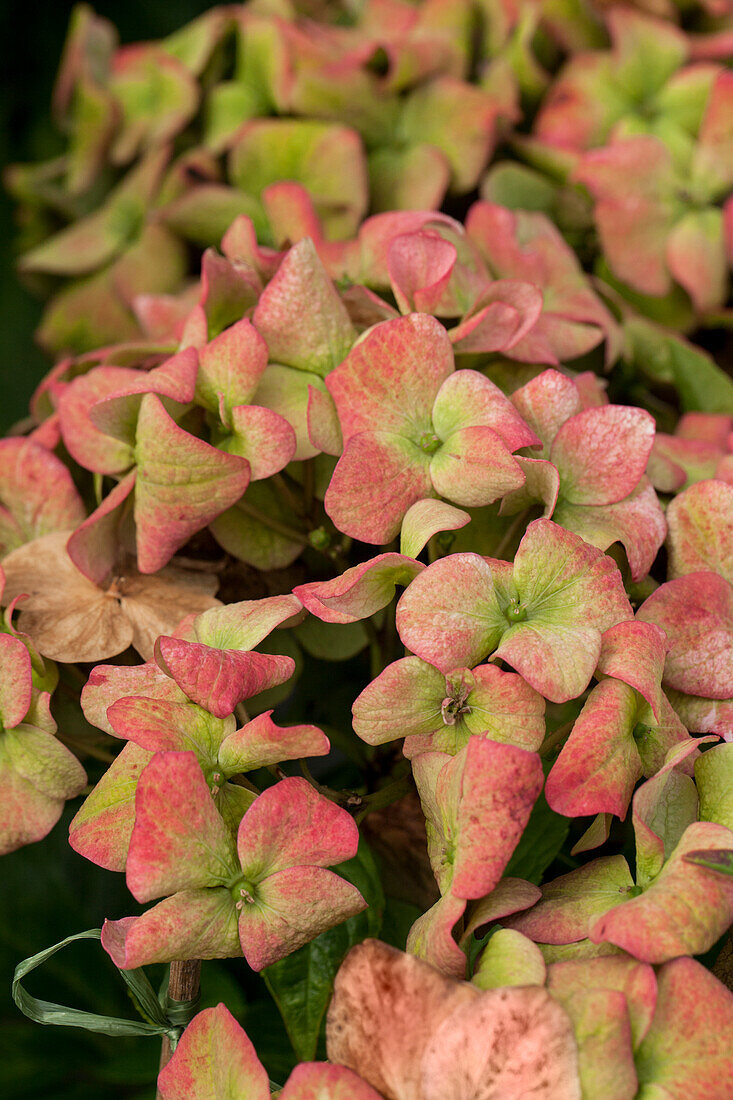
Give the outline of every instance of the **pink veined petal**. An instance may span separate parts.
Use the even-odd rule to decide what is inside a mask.
[[[514,746],[472,736],[465,749],[444,766],[437,780],[436,798],[446,818],[454,821],[452,891],[456,896],[474,899],[487,895],[496,887],[528,821],[531,810],[542,788],[543,778],[539,755]]]
[[[561,623],[531,621],[512,626],[504,635],[495,651],[496,655],[510,664],[533,688],[552,702],[566,702],[579,696],[588,686],[600,653],[600,633],[591,625],[566,626]]]
[[[388,265],[389,250],[394,239],[399,235],[415,233],[427,228],[447,227],[459,234],[463,231],[460,222],[440,212],[425,210],[395,210],[374,215],[364,222],[359,231],[361,274],[363,281],[379,289],[388,289],[390,284]]]
[[[496,930],[478,958],[472,980],[482,990],[508,987],[531,986],[544,986],[546,978],[546,965],[540,948],[527,937],[513,929],[503,928]]]
[[[637,885],[647,888],[664,868],[665,861],[681,839],[688,825],[696,822],[700,814],[699,801],[692,777],[697,760],[701,759],[699,747],[714,738],[691,738],[682,726],[678,741],[664,754],[655,774],[639,787],[634,795],[632,805],[632,822],[635,836]]]
[[[0,745],[0,797],[2,801],[3,813],[0,823],[0,855],[4,855],[26,845],[43,839],[57,823],[64,809],[65,798],[57,795],[52,796],[39,789],[13,765],[5,745]]]
[[[540,518],[530,523],[517,552],[514,564],[514,578],[521,601],[534,613],[553,616],[553,621],[562,622],[558,614],[567,616],[569,627],[577,621],[577,612],[582,605],[587,609],[583,621],[604,631],[618,622],[633,618],[619,570],[607,556],[550,520]]]
[[[328,739],[319,728],[311,725],[302,725],[290,727],[280,727],[271,720],[272,710],[262,713],[241,728],[231,733],[223,740],[219,749],[218,761],[225,772],[246,772],[256,768],[278,763],[285,760],[329,754],[330,746]]]
[[[658,1003],[652,1024],[636,1055],[639,1077],[645,1089],[656,1089],[678,1100],[707,1100],[717,1092],[722,1096],[733,1091],[733,1070],[727,1036],[733,1023],[733,994],[703,965],[691,958],[682,957],[663,964],[658,973]]]
[[[554,945],[566,945],[584,940],[588,934],[589,922],[610,910],[621,901],[625,901],[635,887],[628,865],[623,856],[617,855],[598,858],[574,871],[559,877],[542,886],[542,899],[531,909],[502,921],[506,925],[517,929],[537,942]]]
[[[466,553],[450,555],[435,562],[417,577],[402,596],[397,607],[397,627],[401,640],[408,649],[444,672],[460,667],[472,667],[496,649],[508,624],[497,599],[491,567],[479,555]],[[456,592],[461,592],[461,602],[456,604]]]
[[[597,548],[604,551],[615,542],[620,542],[625,550],[633,580],[639,580],[646,576],[653,565],[666,533],[666,524],[664,512],[654,490],[647,477],[643,476],[637,486],[630,495],[618,503],[600,507],[569,504],[560,497],[553,513],[555,522]]]
[[[667,510],[669,563],[668,568],[670,579],[692,572],[705,571],[717,572],[733,585],[733,486],[719,480],[705,480],[691,486],[671,501]]]
[[[308,387],[307,422],[308,435],[311,445],[324,453],[338,457],[343,452],[343,438],[340,423],[334,402],[327,390],[320,390],[313,386]]]
[[[445,676],[434,667],[416,656],[401,659],[387,666],[358,696],[352,707],[354,731],[367,743],[377,745],[404,736],[416,736],[428,734],[443,724],[441,705],[446,689]]]
[[[716,207],[698,211],[691,211],[676,224],[668,239],[666,253],[667,263],[673,277],[687,292],[699,314],[722,307],[726,300],[729,282],[728,265],[723,235],[724,222],[722,212]]]
[[[81,806],[69,825],[69,843],[73,850],[97,865],[113,871],[124,871],[135,817],[135,794],[140,774],[150,761],[153,754],[133,743],[128,743],[117,756]]]
[[[571,417],[560,428],[552,444],[549,457],[560,473],[562,497],[573,504],[607,505],[620,501],[633,491],[644,473],[654,438],[655,423],[650,414],[641,409],[625,406],[608,405],[585,410]]]
[[[351,436],[333,474],[325,498],[325,510],[341,532],[362,541],[377,544],[386,544],[399,533],[403,518],[411,505],[433,493],[429,470],[429,456],[413,442],[399,435],[380,431]],[[367,469],[370,477],[364,477]]]
[[[294,587],[293,593],[311,613],[326,622],[343,623],[354,622],[368,617],[387,605],[393,597],[398,584],[406,587],[425,567],[422,563],[402,554],[388,552],[348,569],[340,576],[327,581],[316,581]]]
[[[250,468],[246,461],[219,451],[181,429],[171,418],[156,395],[146,394],[143,399],[138,424],[138,433],[135,451],[138,465],[138,476],[135,492],[135,519],[137,527],[138,565],[141,572],[155,572],[167,563],[173,554],[191,535],[200,530],[239,499],[249,484]]]
[[[188,347],[179,352],[159,366],[149,371],[134,371],[135,376],[89,408],[89,419],[94,426],[107,435],[132,446],[134,442],[136,425],[143,395],[147,393],[153,393],[170,398],[180,404],[185,404],[193,400],[198,363],[197,351],[192,347]]]
[[[624,994],[629,1013],[633,1046],[636,1051],[651,1027],[657,1003],[657,982],[653,968],[628,956],[618,955],[557,962],[548,967],[547,987],[554,996],[570,997],[576,992],[602,989],[613,990]]]
[[[241,948],[238,940],[235,903],[230,891],[224,887],[185,890],[163,900],[138,917],[130,917],[115,921],[105,920],[102,930],[102,945],[119,969],[132,969],[152,963],[194,958],[207,959],[241,957]]]
[[[107,718],[107,708],[122,697],[135,695],[164,699],[179,702],[186,702],[186,697],[174,681],[163,672],[154,662],[133,666],[124,665],[118,666],[105,664],[94,667],[82,691],[80,702],[85,717],[89,723],[114,737],[114,731]]]
[[[477,933],[480,938],[491,925],[515,913],[531,908],[542,896],[540,888],[531,883],[506,875],[488,896],[475,902],[469,907],[460,942],[464,945],[473,933]]]
[[[612,813],[623,819],[627,812],[635,784],[642,774],[642,764],[633,734],[636,717],[637,703],[634,690],[620,680],[609,679],[603,681],[594,688],[583,708],[547,779],[546,796],[550,808],[571,818],[600,813]]]
[[[667,647],[665,634],[660,628],[640,620],[620,622],[606,631],[601,638],[601,651],[596,672],[621,680],[630,685],[644,698],[651,708],[656,718],[661,718],[662,705],[661,681]]]
[[[507,358],[526,363],[555,366],[562,362],[574,359],[598,346],[604,336],[603,331],[591,324],[569,321],[545,311],[525,337],[505,352]],[[606,359],[618,358],[609,350]]]
[[[516,456],[516,461],[525,475],[525,483],[516,490],[503,496],[499,515],[515,515],[519,512],[538,503],[544,504],[544,518],[549,518],[553,516],[558,499],[560,487],[560,478],[556,467],[550,462],[544,459],[538,459]]]
[[[726,877],[686,861],[683,855],[694,850],[730,849],[731,829],[708,822],[697,822],[688,826],[676,848],[658,876],[642,894],[614,907],[591,923],[589,933],[593,942],[610,942],[621,947],[638,959],[656,964],[665,962],[680,955],[695,955],[704,953],[718,940],[733,920],[733,883]]]
[[[226,442],[227,453],[238,455],[249,462],[252,482],[265,479],[282,470],[292,459],[296,450],[296,439],[294,430],[285,418],[267,408],[251,405],[239,405],[231,409],[233,433]]]
[[[461,323],[448,332],[455,349],[458,353],[508,351],[516,348],[531,336],[541,318],[543,301],[541,290],[531,283],[508,280],[496,280],[484,292]]]
[[[204,253],[201,263],[201,292],[198,305],[189,317],[181,341],[204,347],[208,333],[219,333],[229,325],[241,319],[256,303],[262,290],[262,284],[258,275],[249,265],[232,263],[209,247]],[[193,331],[189,330],[193,320]]]
[[[392,240],[388,255],[388,267],[391,286],[401,313],[419,312],[435,314],[447,287],[456,262],[457,254],[455,246],[443,238],[434,230],[423,230],[412,233],[399,235]]]
[[[514,392],[511,399],[526,423],[530,426],[547,448],[551,445],[562,425],[568,420],[581,411],[580,395],[574,382],[565,375],[556,370],[548,369]]]
[[[698,147],[695,154],[694,169],[701,180],[704,180],[711,198],[726,197],[733,180],[733,156],[731,156],[731,107],[733,103],[733,79],[730,72],[724,68],[718,74],[713,85],[700,130]]]
[[[570,1018],[545,990],[537,987],[492,989],[481,993],[475,1002],[457,1007],[437,1028],[426,1045],[421,1064],[421,1097],[425,1100],[460,1100],[467,1096],[494,1096],[507,1100],[523,1100],[530,1096],[543,1100],[581,1100],[576,1042]]]
[[[258,1058],[254,1047],[246,1034],[224,1004],[220,1003],[215,1007],[199,1012],[184,1031],[171,1059],[161,1071],[158,1078],[158,1090],[163,1100],[214,1100],[269,1100],[270,1093],[268,1075]]]
[[[119,481],[92,514],[76,527],[66,543],[67,554],[78,570],[96,585],[106,587],[112,579],[112,572],[119,559],[120,541],[120,528],[125,504],[134,488],[137,473],[133,470]]]
[[[120,698],[107,708],[107,718],[115,735],[133,742],[152,752],[171,751],[197,751],[216,750],[218,743],[234,725],[233,718],[226,724],[195,705],[139,696]]]
[[[733,587],[715,572],[695,572],[679,577],[660,586],[644,603],[638,613],[638,618],[655,624],[666,632],[669,644],[664,673],[664,683],[675,689],[689,694],[718,699],[733,697]]]
[[[291,1073],[281,1094],[282,1100],[381,1100],[379,1094],[374,1091],[369,1084],[347,1067],[328,1063],[300,1063]]]
[[[102,473],[117,473],[127,470],[134,461],[130,445],[103,433],[89,419],[89,411],[96,403],[137,380],[139,372],[128,368],[103,366],[94,369],[87,374],[73,380],[64,391],[59,401],[58,409],[62,436],[71,456],[84,468]]]
[[[455,432],[465,428],[480,426],[493,429],[510,452],[522,447],[538,445],[540,441],[509,400],[490,379],[473,370],[459,370],[445,380],[436,397],[432,412],[433,425],[439,437],[445,441]]]
[[[474,1004],[480,994],[471,984],[448,978],[422,960],[369,938],[350,951],[336,976],[333,996],[327,1019],[327,1052],[331,1061],[349,1066],[370,1083],[384,1096],[417,1097],[421,1060],[427,1043],[439,1025],[459,1004]]]
[[[253,315],[253,324],[266,341],[271,361],[309,371],[324,376],[345,359],[356,336],[347,312],[316,251],[313,241],[305,237],[288,251],[274,276],[261,294]],[[301,123],[284,123],[295,127]]]
[[[596,201],[595,216],[606,258],[616,276],[643,294],[660,296],[668,293],[671,283],[665,256],[667,236],[674,223],[672,199],[675,185],[675,176],[671,154],[660,140],[651,136],[639,136],[585,153],[573,178],[587,187]]]
[[[252,650],[275,629],[282,625],[294,625],[302,610],[300,602],[292,593],[253,600],[246,600],[211,609],[200,614],[194,619],[192,639],[202,644],[220,649]]]
[[[453,929],[465,911],[467,903],[465,899],[457,898],[449,891],[425,913],[415,921],[408,935],[406,947],[411,954],[429,963],[442,973],[457,978],[464,978],[466,971],[467,957],[453,938]]]
[[[218,412],[221,398],[227,411],[237,406],[250,404],[261,376],[267,366],[268,356],[267,345],[247,318],[227,328],[201,349],[199,355],[199,372],[196,384],[197,399],[213,412]]]
[[[430,465],[430,477],[437,493],[465,507],[480,507],[492,503],[509,492],[515,491],[524,484],[525,475],[519,463],[515,461],[498,435],[490,427],[474,426],[461,429],[449,435],[432,459]]]
[[[434,317],[424,314],[411,314],[405,317],[377,325],[358,342],[343,362],[328,375],[326,384],[336,404],[345,444],[356,434],[364,431],[394,433],[417,439],[432,428],[430,418],[434,400],[442,383],[454,370],[452,346],[445,330]]]
[[[20,639],[5,633],[0,633],[0,725],[6,729],[12,728],[21,723],[31,704],[33,687],[31,659],[29,651]]]
[[[239,934],[242,950],[251,968],[259,971],[290,954],[322,933],[363,910],[367,904],[355,886],[332,872],[317,866],[293,866],[271,874],[256,886],[253,903],[245,901],[239,913]]]
[[[285,682],[292,675],[295,665],[292,657],[254,652],[244,652],[237,649],[220,649],[161,635],[155,645],[156,661],[190,699],[220,718],[230,715],[238,703],[270,687]]]
[[[7,438],[0,441],[0,500],[4,509],[8,510],[18,527],[19,543],[7,545],[0,531],[0,556],[24,542],[54,531],[75,529],[85,518],[86,510],[67,468],[51,451],[27,439]]]
[[[404,517],[400,538],[400,552],[408,557],[416,559],[431,537],[440,532],[460,529],[470,522],[469,514],[440,500],[424,499],[413,504]]]
[[[245,877],[256,882],[285,869],[302,865],[324,867],[335,865],[355,856],[358,845],[358,830],[352,817],[343,809],[321,795],[303,778],[291,777],[282,780],[259,795],[240,823],[237,842],[239,857]]]
[[[608,989],[580,990],[566,997],[553,993],[553,999],[561,1004],[571,1019],[578,1048],[578,1068],[583,1094],[603,1096],[605,1100],[633,1100],[638,1094],[638,1082],[633,1055],[631,1026],[627,999],[624,992]]]
[[[127,885],[136,900],[145,901],[181,890],[223,885],[236,873],[236,858],[232,839],[214,804],[207,783],[194,752],[158,752],[146,767],[138,782],[135,801],[136,815],[127,862]],[[176,799],[171,798],[171,791],[176,791]]]

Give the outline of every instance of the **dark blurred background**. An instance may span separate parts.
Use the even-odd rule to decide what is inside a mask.
[[[50,97],[73,4],[49,0],[0,0],[0,166],[45,159],[59,152],[62,146],[50,118]],[[33,341],[33,333],[40,315],[40,304],[20,286],[14,273],[14,229],[12,204],[3,191],[0,195],[0,433],[26,414],[28,399],[48,363]],[[206,0],[100,0],[91,6],[117,25],[122,43],[163,37],[214,5]]]

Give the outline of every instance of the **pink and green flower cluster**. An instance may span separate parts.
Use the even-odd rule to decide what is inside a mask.
[[[70,141],[61,162],[11,171],[11,185],[35,215],[39,238],[21,262],[28,275],[61,277],[42,324],[42,342],[63,354],[33,394],[29,420],[0,444],[0,790],[0,851],[43,840],[73,798],[70,846],[94,865],[123,875],[141,914],[105,920],[101,943],[119,970],[220,958],[265,974],[300,1061],[279,1093],[286,1100],[660,1099],[732,1095],[730,933],[733,915],[733,651],[733,383],[708,352],[728,324],[731,18],[724,3],[681,14],[672,3],[639,10],[587,4],[373,0],[332,21],[305,17],[297,4],[218,7],[165,42],[119,48],[110,26],[83,7],[75,14],[54,101]],[[158,1080],[162,1100],[264,1100],[271,1088],[268,1062],[222,1003],[196,1016]],[[463,222],[440,208],[447,195],[467,197]]]

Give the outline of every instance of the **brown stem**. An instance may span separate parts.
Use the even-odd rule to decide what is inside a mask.
[[[201,964],[200,960],[182,960],[171,962],[170,969],[168,991],[168,999],[174,1001],[192,1001],[197,997],[199,990]],[[168,1036],[163,1036],[159,1071],[163,1069],[172,1056],[171,1042]],[[156,1090],[156,1100],[163,1100],[160,1092]]]
[[[263,525],[273,530],[288,539],[306,545],[307,541],[307,537],[303,532],[264,513],[250,504],[245,500],[241,500],[237,503],[237,507],[244,513]]]
[[[412,775],[408,773],[401,776],[384,787],[363,798],[364,807],[356,815],[355,820],[359,825],[369,813],[387,807],[400,799],[414,789]]]

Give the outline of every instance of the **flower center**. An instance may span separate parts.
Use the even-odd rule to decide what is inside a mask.
[[[525,621],[527,618],[527,612],[526,608],[522,606],[517,598],[511,598],[504,612],[506,617],[512,623]]]
[[[443,722],[447,726],[453,726],[460,716],[471,713],[471,707],[467,704],[474,683],[468,683],[460,676],[448,676],[446,680],[446,695],[441,704],[441,713]]]
[[[114,576],[107,589],[106,595],[121,601],[125,594],[125,588],[127,581],[127,577],[123,574],[119,574]]]
[[[431,456],[433,454],[443,445],[441,440],[434,432],[424,432],[421,436],[418,444],[423,451]]]
[[[235,907],[238,911],[242,910],[245,904],[250,905],[255,903],[256,897],[256,885],[251,882],[243,876],[239,876],[229,885],[231,895],[235,901]]]

